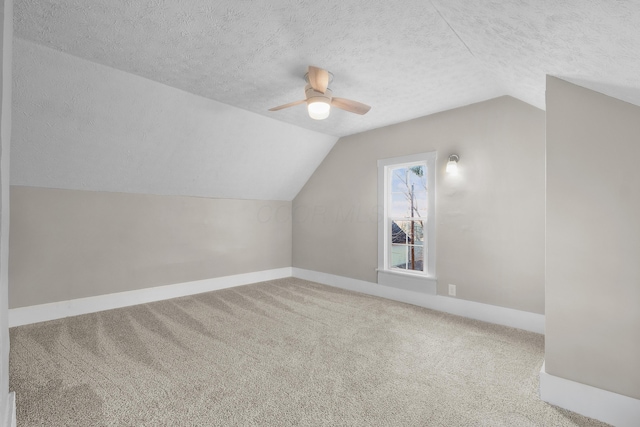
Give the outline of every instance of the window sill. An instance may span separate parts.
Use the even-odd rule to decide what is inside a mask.
[[[384,270],[378,269],[378,284],[385,286],[402,289],[425,294],[436,295],[437,291],[437,278],[413,273],[388,270]]]

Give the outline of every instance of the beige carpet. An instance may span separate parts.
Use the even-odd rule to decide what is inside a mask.
[[[75,317],[11,329],[10,387],[17,395],[18,426],[300,426],[600,426],[605,425],[543,403],[538,399],[538,375],[543,359],[544,336],[479,322],[296,279],[284,279],[188,297]]]

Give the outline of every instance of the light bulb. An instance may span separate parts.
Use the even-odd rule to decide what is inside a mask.
[[[449,161],[447,162],[446,169],[447,174],[456,175],[458,174],[458,163],[459,157],[456,155],[451,155],[450,157],[449,155]]]
[[[317,97],[308,100],[308,113],[311,118],[317,120],[321,120],[325,119],[329,116],[330,112],[330,105],[325,98]]]

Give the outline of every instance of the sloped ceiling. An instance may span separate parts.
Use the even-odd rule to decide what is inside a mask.
[[[300,140],[301,129],[312,132],[310,140],[322,135],[333,138],[319,143],[323,148],[309,148],[307,164],[285,167],[269,155],[262,159],[264,169],[281,168],[281,181],[305,180],[338,137],[368,130],[507,94],[544,110],[545,74],[551,74],[640,106],[640,30],[640,2],[605,0],[510,0],[469,2],[465,0],[406,0],[399,2],[376,0],[280,0],[264,1],[230,0],[15,0],[14,30],[17,38],[16,59],[33,43],[84,61],[121,71],[220,103],[219,109],[231,108],[235,122],[259,128],[260,138],[239,132],[222,119],[215,132],[224,134],[231,145],[238,144],[250,153],[265,137],[278,152]],[[304,74],[309,63],[330,70],[335,76],[331,86],[336,96],[357,100],[373,106],[368,115],[360,116],[334,109],[327,121],[310,120],[303,105],[276,112],[266,111],[271,107],[303,98]],[[33,153],[42,152],[42,142],[27,132],[30,122],[14,124],[14,156],[25,161],[11,166],[20,168],[20,179],[12,171],[12,182],[31,184],[48,180],[57,186],[53,171],[48,178],[37,171],[78,167],[72,147],[62,144],[55,165],[35,163]],[[25,110],[17,111],[34,121],[46,116],[42,102],[29,102],[34,86],[27,77],[42,79],[33,72],[40,60],[39,56],[17,63],[13,76],[24,88],[15,95]],[[220,191],[201,191],[211,184],[203,178],[197,185],[181,184],[185,189],[165,191],[217,197]],[[191,166],[205,174],[224,163],[194,154]],[[102,178],[63,173],[65,182],[95,181],[95,188],[110,187]],[[117,153],[86,148],[85,155],[112,159]],[[156,161],[153,152],[146,152],[147,157],[132,160],[128,167]],[[169,164],[175,177],[189,175],[184,168]],[[295,187],[275,192],[276,198],[289,198]],[[75,128],[78,142],[90,136]],[[272,122],[295,127],[295,131],[268,124]],[[125,191],[136,186],[130,183],[114,187]],[[139,191],[158,192],[157,187],[143,186]],[[158,153],[168,153],[172,147],[155,147]],[[247,189],[234,192],[251,198]],[[166,188],[166,182],[156,182],[155,186]],[[258,167],[245,161],[244,168]],[[77,98],[57,103],[67,104]]]
[[[14,42],[13,122],[11,156],[11,184],[81,190],[241,199],[292,200],[336,141],[334,137],[275,120],[76,57],[16,38]]]

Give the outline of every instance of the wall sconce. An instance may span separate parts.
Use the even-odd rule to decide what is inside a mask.
[[[446,166],[446,172],[449,174],[453,175],[457,175],[458,171],[458,166],[459,156],[455,154],[449,155],[449,159]]]

